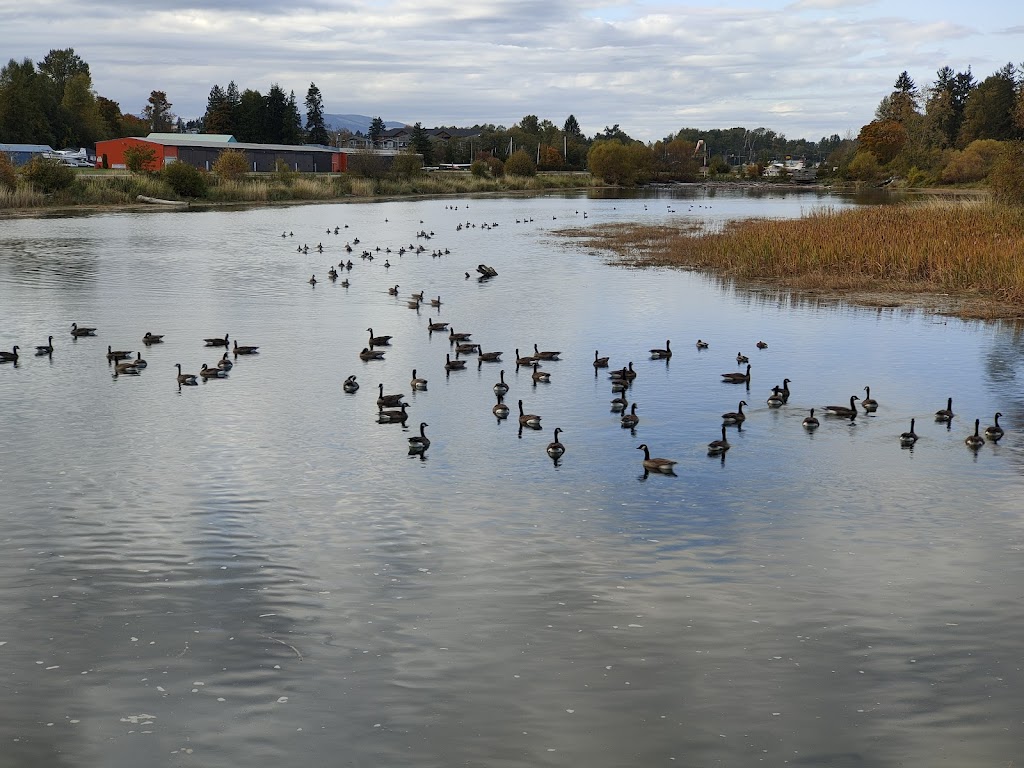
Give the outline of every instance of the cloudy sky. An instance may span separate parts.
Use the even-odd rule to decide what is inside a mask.
[[[295,92],[301,104],[311,80],[321,89],[326,112],[362,114],[429,126],[487,122],[509,126],[531,113],[560,125],[571,112],[589,136],[616,122],[633,137],[653,141],[683,128],[766,127],[796,139],[859,131],[903,69],[924,87],[941,66],[972,70],[979,81],[1011,60],[1019,64],[1024,47],[1024,14],[1011,11],[1013,4],[989,2],[834,0],[743,0],[730,8],[704,0],[389,0],[303,0],[282,4],[265,0],[32,0],[0,0],[0,57],[40,61],[50,49],[72,47],[90,65],[97,93],[119,102],[123,111],[140,113],[151,90],[165,90],[178,116],[201,116],[212,84],[236,83],[265,93],[273,82]]]

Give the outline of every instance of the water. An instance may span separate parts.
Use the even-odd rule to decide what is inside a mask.
[[[1020,327],[970,323],[896,309],[861,309],[767,291],[750,292],[714,278],[674,271],[623,269],[556,234],[563,228],[617,222],[793,215],[858,201],[812,194],[750,197],[697,190],[612,200],[569,195],[0,220],[0,348],[22,347],[21,363],[0,365],[3,441],[0,445],[0,766],[279,765],[408,766],[752,765],[863,766],[1002,765],[1020,757],[1022,589]],[[441,318],[505,359],[445,376],[446,334],[426,332],[426,321]],[[193,373],[220,357],[201,340],[226,334],[261,351],[238,360],[227,379],[178,388],[174,363]],[[642,419],[634,435],[619,427],[606,372],[593,372],[594,349],[639,372],[629,395]],[[882,407],[852,423],[827,418],[813,435],[799,426],[808,409],[846,401],[866,386]],[[563,352],[549,383],[534,386],[513,355],[534,345]],[[723,461],[705,451],[742,397],[751,406]],[[407,425],[375,423],[377,384],[411,403]],[[150,364],[140,376],[111,376],[106,346],[141,351]],[[972,454],[962,439],[999,409],[1007,437]],[[643,475],[639,443],[678,461],[676,476]],[[719,383],[739,351],[752,358],[751,388]],[[514,418],[498,423],[490,413],[499,371],[504,369]],[[358,360],[370,329],[395,336],[382,362]],[[788,406],[772,411],[764,399],[784,377],[792,380]],[[518,434],[515,412],[519,398],[545,429]],[[433,444],[422,459],[405,450],[422,421]],[[326,281],[328,266],[353,260],[349,288]],[[543,450],[558,425],[568,452],[556,465]],[[407,309],[408,293],[442,296],[441,308]],[[931,419],[951,395],[957,416],[949,430]],[[913,417],[922,439],[909,451],[897,443]],[[71,339],[71,322],[99,328],[97,338]],[[647,359],[668,338],[676,352],[668,363]],[[409,392],[412,368],[429,380],[427,392]],[[141,346],[145,331],[167,334],[163,345]],[[479,263],[495,266],[498,278],[476,280]],[[353,396],[340,389],[350,373],[363,385]],[[53,357],[30,354],[53,334]],[[396,255],[411,243],[427,253]]]

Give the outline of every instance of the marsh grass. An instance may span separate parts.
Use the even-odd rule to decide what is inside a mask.
[[[730,223],[721,232],[700,232],[662,227],[622,227],[577,231],[592,245],[609,250],[633,266],[676,266],[717,273],[742,281],[778,284],[797,290],[839,293],[860,292],[860,303],[888,304],[896,299],[879,299],[880,294],[953,294],[968,301],[955,313],[974,317],[1017,316],[1024,313],[1024,208],[1006,207],[986,201],[930,201],[926,203],[837,210],[821,209],[794,220],[747,220]]]

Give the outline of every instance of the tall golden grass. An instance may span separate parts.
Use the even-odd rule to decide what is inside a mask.
[[[742,280],[768,282],[803,290],[946,293],[980,297],[1004,303],[1008,314],[1019,314],[1024,307],[1024,208],[1002,206],[986,201],[931,201],[927,203],[837,210],[821,209],[795,220],[745,220],[732,223],[719,232],[694,232],[668,228],[635,227],[599,232],[595,242],[638,266],[661,265],[712,271]]]

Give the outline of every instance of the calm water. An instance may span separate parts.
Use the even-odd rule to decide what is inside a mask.
[[[23,347],[19,365],[0,364],[0,766],[510,766],[1004,766],[1023,757],[1021,638],[1023,632],[1021,328],[806,301],[679,272],[625,270],[561,238],[556,229],[612,222],[781,216],[857,202],[809,194],[752,198],[699,191],[622,199],[555,196],[0,220],[0,348]],[[239,360],[227,379],[178,388],[174,363],[193,373],[220,357],[202,339],[226,334],[261,351]],[[447,321],[505,359],[445,375],[448,336],[426,331],[427,319]],[[606,373],[591,366],[595,349],[639,373],[629,395],[642,419],[634,435],[619,426]],[[808,408],[846,402],[867,385],[882,407],[854,422],[824,418],[813,435],[800,428]],[[549,384],[535,385],[514,360],[534,345],[563,353]],[[705,451],[741,397],[751,406],[723,462]],[[411,403],[408,425],[376,423],[379,383]],[[142,351],[149,364],[140,376],[111,376],[106,347]],[[999,410],[1008,436],[972,454],[962,439]],[[639,443],[678,461],[675,476],[643,475]],[[752,357],[751,388],[720,383],[739,351]],[[368,329],[395,337],[383,361],[360,361]],[[496,421],[492,388],[504,369],[514,418]],[[543,417],[544,431],[517,433],[518,400]],[[765,397],[788,376],[793,394],[785,408],[768,409]],[[406,453],[421,421],[433,443],[423,458]],[[329,265],[352,260],[348,289],[326,280]],[[568,451],[557,466],[544,452],[557,425]],[[957,416],[949,430],[931,418],[951,395]],[[443,306],[408,309],[407,294],[422,290]],[[913,417],[921,438],[911,451],[897,444]],[[71,339],[71,322],[99,328],[96,338]],[[648,358],[668,338],[676,352],[669,363]],[[426,392],[409,392],[412,368],[430,381]],[[142,347],[144,332],[167,334],[162,345]],[[495,266],[498,278],[477,281],[479,263]],[[340,383],[353,373],[362,387],[345,395]],[[53,334],[53,357],[31,356]]]

